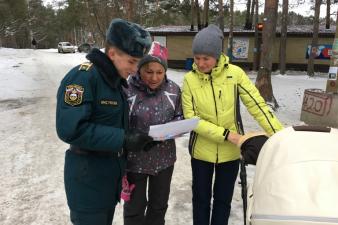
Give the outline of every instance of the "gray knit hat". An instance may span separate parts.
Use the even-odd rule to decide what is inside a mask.
[[[220,56],[222,51],[222,43],[224,38],[223,33],[218,27],[212,24],[207,27],[199,31],[194,38],[192,46],[192,50],[194,55],[197,54],[203,54],[211,56],[216,58],[218,60]]]

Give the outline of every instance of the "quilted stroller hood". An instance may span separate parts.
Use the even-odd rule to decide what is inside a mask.
[[[292,127],[288,127],[272,136],[264,145],[261,151],[257,162],[255,174],[252,187],[249,187],[247,220],[248,224],[258,225],[338,225],[338,129],[329,128],[324,131],[309,131],[305,130],[297,131]]]

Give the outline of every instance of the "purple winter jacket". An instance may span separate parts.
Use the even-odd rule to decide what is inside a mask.
[[[139,73],[130,77],[128,81],[129,86],[128,89],[124,89],[127,96],[130,108],[129,116],[130,128],[137,128],[141,130],[148,131],[150,126],[153,125],[166,123],[172,121],[183,120],[183,115],[181,101],[181,91],[178,85],[165,77],[164,81],[158,89],[154,90],[150,90],[140,78]],[[160,171],[174,165],[176,158],[176,147],[174,138],[159,143],[153,147],[147,152],[143,151],[135,152],[128,152],[127,171],[130,172],[155,175]]]

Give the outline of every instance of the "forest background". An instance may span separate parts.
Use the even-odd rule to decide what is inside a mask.
[[[219,11],[221,2],[224,16],[222,19],[225,28],[229,27],[230,0],[226,1],[213,0],[205,1],[181,0],[75,0],[0,0],[0,47],[23,48],[31,48],[31,40],[34,38],[37,42],[37,48],[56,48],[58,42],[63,41],[69,41],[76,45],[87,42],[94,43],[99,47],[103,47],[105,32],[112,18],[117,17],[127,19],[140,24],[145,27],[150,27],[166,25],[191,25],[195,17],[200,16],[201,25],[202,27],[209,23],[220,23],[220,16]],[[234,1],[233,25],[235,30],[244,28],[249,29],[254,29],[252,23],[254,1]],[[310,0],[297,0],[289,4],[288,21],[287,19],[288,26],[295,25],[312,25],[314,22],[314,13],[305,16],[291,11],[294,7],[301,8],[307,6],[315,6],[314,2]],[[320,24],[336,24],[332,18],[335,18],[334,13],[331,9],[328,16],[321,13]],[[262,21],[263,15],[264,1],[258,1],[260,8],[258,21]],[[331,4],[330,9],[334,3],[333,0],[322,0],[321,5],[325,7],[329,2]],[[281,12],[278,12],[277,27],[280,25]],[[192,16],[192,5],[195,6],[195,14]],[[247,19],[251,20],[251,26],[247,27]],[[281,1],[278,9],[281,9]],[[197,16],[196,11],[201,13]],[[241,12],[237,9],[243,9]]]

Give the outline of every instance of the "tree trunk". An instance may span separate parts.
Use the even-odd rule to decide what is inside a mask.
[[[104,22],[103,28],[104,26],[104,31],[106,31],[106,30],[110,24],[111,20],[111,8],[107,7],[104,7],[108,5],[108,0],[105,0],[101,6],[100,8],[102,8],[103,6],[104,12],[104,17],[103,24]],[[99,12],[99,13],[103,13],[101,12],[103,11]]]
[[[247,0],[246,12],[245,23],[244,29],[249,30],[251,29],[252,25],[251,23],[250,25],[250,14],[251,0]]]
[[[195,15],[194,10],[195,6],[194,8],[194,0],[191,0],[191,24],[190,31],[194,31],[194,19]]]
[[[313,36],[310,49],[309,58],[308,63],[307,72],[309,76],[314,76],[314,60],[317,54],[318,37],[319,27],[319,20],[320,10],[321,0],[315,0],[315,11],[313,29]]]
[[[333,42],[332,49],[332,53],[330,62],[330,66],[338,67],[338,46],[336,45],[335,44],[335,40],[337,40],[338,38],[338,29],[336,29],[335,37]],[[336,27],[338,27],[338,11],[337,9],[336,16]]]
[[[206,27],[208,26],[208,21],[210,20],[208,20],[209,4],[209,0],[205,0],[204,3],[204,11],[203,15],[204,13],[203,19],[204,17],[204,22],[203,26]]]
[[[224,15],[223,4],[223,0],[219,0],[218,3],[219,1],[219,26],[223,34],[224,34]],[[224,50],[224,40],[222,43],[222,53]]]
[[[259,10],[258,4],[259,6],[259,0],[253,0],[255,7],[255,17],[254,21],[255,25],[254,43],[255,45],[254,49],[253,64],[253,70],[256,71],[258,70],[259,64],[260,55],[261,47],[260,35],[258,30],[257,27],[259,14],[258,10]]]
[[[327,4],[326,17],[326,29],[330,29],[330,10],[331,0],[327,0]]]
[[[281,28],[280,47],[280,74],[283,74],[284,76],[286,69],[286,54],[287,36],[287,30],[288,18],[287,20],[288,14],[288,0],[283,0],[283,5],[281,23]]]
[[[71,42],[75,45],[78,45],[77,38],[76,30],[75,25],[73,31],[74,31],[74,35],[73,42]]]
[[[253,21],[255,9],[255,0],[252,0],[251,6],[251,10],[250,15],[249,22],[251,26],[250,27],[250,31],[252,28],[252,26],[254,22],[253,23],[254,19]]]
[[[272,61],[273,55],[273,45],[275,38],[276,26],[276,22],[278,6],[278,0],[266,0],[265,2],[263,31],[262,38],[263,41],[261,55],[260,66],[258,74],[256,81],[256,85],[261,94],[265,101],[271,104],[273,108],[278,108],[277,102],[273,95],[271,80]]]
[[[229,8],[230,12],[229,15],[229,30],[228,45],[227,54],[229,58],[229,61],[231,64],[233,56],[232,52],[233,48],[233,31],[234,17],[234,0],[230,0],[230,4]]]
[[[133,0],[127,0],[126,2],[127,16],[127,20],[129,21],[133,21]]]
[[[195,0],[195,7],[197,19],[197,24],[198,30],[201,30],[202,28],[200,14],[200,10],[198,0]]]
[[[102,39],[105,40],[105,30],[108,28],[104,28],[101,24],[100,19],[97,12],[101,10],[98,10],[99,6],[98,4],[94,2],[89,1],[87,2],[90,10],[90,15],[95,18],[94,19],[96,26],[95,26]]]

